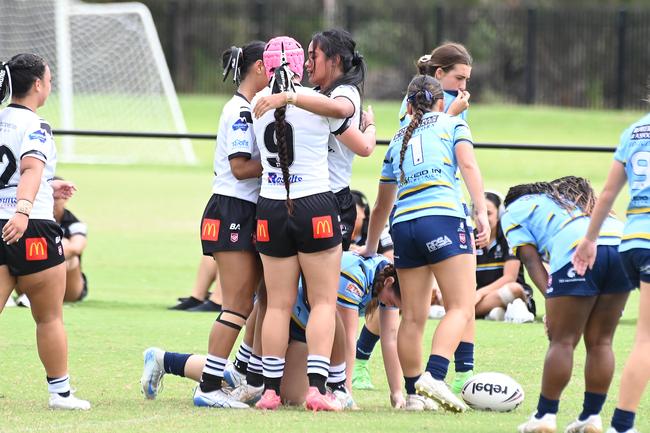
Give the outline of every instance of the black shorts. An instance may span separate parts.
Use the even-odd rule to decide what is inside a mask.
[[[229,251],[255,251],[254,240],[255,217],[256,205],[248,201],[228,196],[213,194],[204,211],[201,223],[200,232],[203,254],[210,257],[214,252]]]
[[[306,330],[303,328],[292,318],[290,319],[289,338],[289,342],[294,341],[303,342],[301,343],[306,343]]]
[[[18,242],[11,245],[1,242],[0,251],[0,265],[7,265],[12,276],[20,276],[32,274],[57,266],[65,261],[61,240],[64,235],[59,225],[55,221],[34,219],[29,221],[26,231]],[[8,220],[0,220],[0,231],[4,227]]]
[[[338,206],[335,196],[331,191],[299,198],[293,200],[294,211],[292,216],[288,215],[285,200],[274,200],[260,197],[257,206],[256,248],[262,254],[274,257],[288,257],[296,255],[298,252],[311,253],[322,251],[341,244],[340,218],[338,212]]]
[[[341,229],[343,250],[346,251],[350,249],[351,239],[355,224],[357,215],[357,211],[355,202],[348,186],[335,194],[338,204],[341,223],[340,222]]]

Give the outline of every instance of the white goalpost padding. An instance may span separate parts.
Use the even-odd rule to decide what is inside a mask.
[[[139,3],[94,4],[65,0],[0,0],[0,14],[3,18],[3,24],[0,28],[0,59],[6,60],[18,52],[34,52],[46,58],[53,72],[53,94],[40,112],[57,129],[174,132],[186,132],[185,123],[153,21],[149,10]],[[62,161],[113,163],[172,163],[191,164],[197,162],[189,139],[154,139],[75,137],[56,137],[59,144],[59,157]]]

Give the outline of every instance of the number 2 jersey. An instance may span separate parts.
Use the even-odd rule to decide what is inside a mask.
[[[238,91],[224,106],[221,114],[214,160],[214,168],[213,193],[236,198],[256,203],[259,195],[261,181],[257,178],[238,180],[232,173],[229,160],[239,157],[259,160],[260,156],[255,143],[255,137],[253,130],[251,108],[250,102],[242,95]]]
[[[627,218],[619,251],[625,251],[636,248],[650,249],[650,113],[623,131],[619,145],[615,153],[614,158],[625,166],[631,198],[626,213]]]
[[[572,254],[579,242],[585,235],[589,222],[589,216],[577,208],[571,211],[566,210],[545,194],[533,194],[520,197],[510,204],[501,219],[501,226],[506,237],[509,245],[516,253],[517,248],[527,244],[535,247],[542,258],[550,260],[551,273],[556,272],[571,261]],[[597,241],[597,245],[619,245],[623,224],[618,220],[610,216],[605,220]]]
[[[452,216],[465,219],[466,215],[465,208],[462,203],[460,182],[456,176],[457,166],[455,147],[461,141],[472,143],[471,133],[466,123],[460,118],[439,112],[431,112],[424,115],[419,126],[415,129],[405,152],[403,165],[404,181],[401,180],[401,173],[399,168],[401,147],[407,127],[402,127],[391,141],[384,160],[380,183],[398,183],[397,201],[392,224],[417,218],[421,216],[436,215]]]
[[[29,219],[54,220],[53,211],[53,190],[49,183],[54,176],[56,165],[56,150],[50,125],[27,107],[16,104],[11,104],[0,112],[0,176],[0,219],[5,220],[9,219],[14,215],[17,201],[17,187],[20,180],[21,163],[24,157],[32,157],[42,161],[45,165]]]
[[[348,119],[334,119],[315,114],[291,105],[287,105],[285,114],[286,128],[286,141],[288,149],[290,192],[290,197],[294,199],[330,191],[330,182],[328,164],[328,145],[330,133],[341,133],[341,128],[346,125]],[[253,124],[257,143],[261,156],[263,171],[260,196],[270,199],[283,200],[287,197],[282,172],[280,167],[277,143],[275,136],[275,125],[274,110],[270,110],[258,119],[254,119]],[[295,90],[299,99],[301,94],[318,94],[314,90],[302,87],[297,85]],[[271,95],[271,89],[267,87],[256,95],[252,104],[253,108],[259,97]]]

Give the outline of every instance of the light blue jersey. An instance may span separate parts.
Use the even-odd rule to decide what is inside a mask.
[[[389,262],[387,258],[381,255],[376,255],[370,258],[365,258],[353,252],[345,251],[342,256],[337,304],[343,307],[357,310],[359,315],[363,315],[368,304],[372,298],[372,290],[375,277]],[[302,278],[299,283],[297,298],[292,313],[292,318],[300,327],[305,328],[309,317],[310,311]]]
[[[540,255],[545,259],[550,261],[551,274],[555,272],[570,262],[574,250],[579,242],[585,235],[589,222],[589,217],[577,208],[570,212],[560,206],[545,194],[531,194],[519,198],[509,205],[501,220],[501,226],[506,237],[509,245],[515,252],[518,247],[525,245],[535,246]],[[623,223],[612,217],[608,217],[603,224],[597,243],[599,245],[619,245],[622,233]]]
[[[398,183],[398,192],[393,224],[424,216],[439,215],[466,218],[466,213],[461,200],[461,190],[460,183],[456,175],[457,163],[454,148],[461,141],[472,143],[471,131],[463,119],[443,113],[431,112],[424,115],[420,125],[414,132],[407,146],[403,161],[404,183],[400,179],[400,152],[406,127],[400,129],[391,141],[384,160],[380,183]]]
[[[405,96],[401,105],[399,113],[399,127],[401,128],[407,126],[410,122],[410,117],[407,113],[407,96]],[[458,94],[458,91],[443,91],[444,99],[444,112],[447,112],[451,104],[456,98]],[[468,109],[466,109],[457,116],[463,120],[467,121],[467,117]]]
[[[623,131],[620,142],[614,156],[616,160],[624,164],[629,186],[631,199],[626,214],[627,218],[619,251],[625,251],[636,248],[650,249],[650,113]]]

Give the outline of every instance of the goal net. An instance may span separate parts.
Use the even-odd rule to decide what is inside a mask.
[[[0,0],[0,59],[5,61],[17,53],[33,52],[44,57],[50,66],[53,76],[53,93],[39,113],[51,123],[55,129],[72,130],[186,132],[184,120],[150,12],[145,6],[139,3],[89,4],[74,0]],[[71,162],[126,163],[171,163],[190,164],[196,161],[190,140],[181,139],[114,138],[56,136],[60,160]]]

